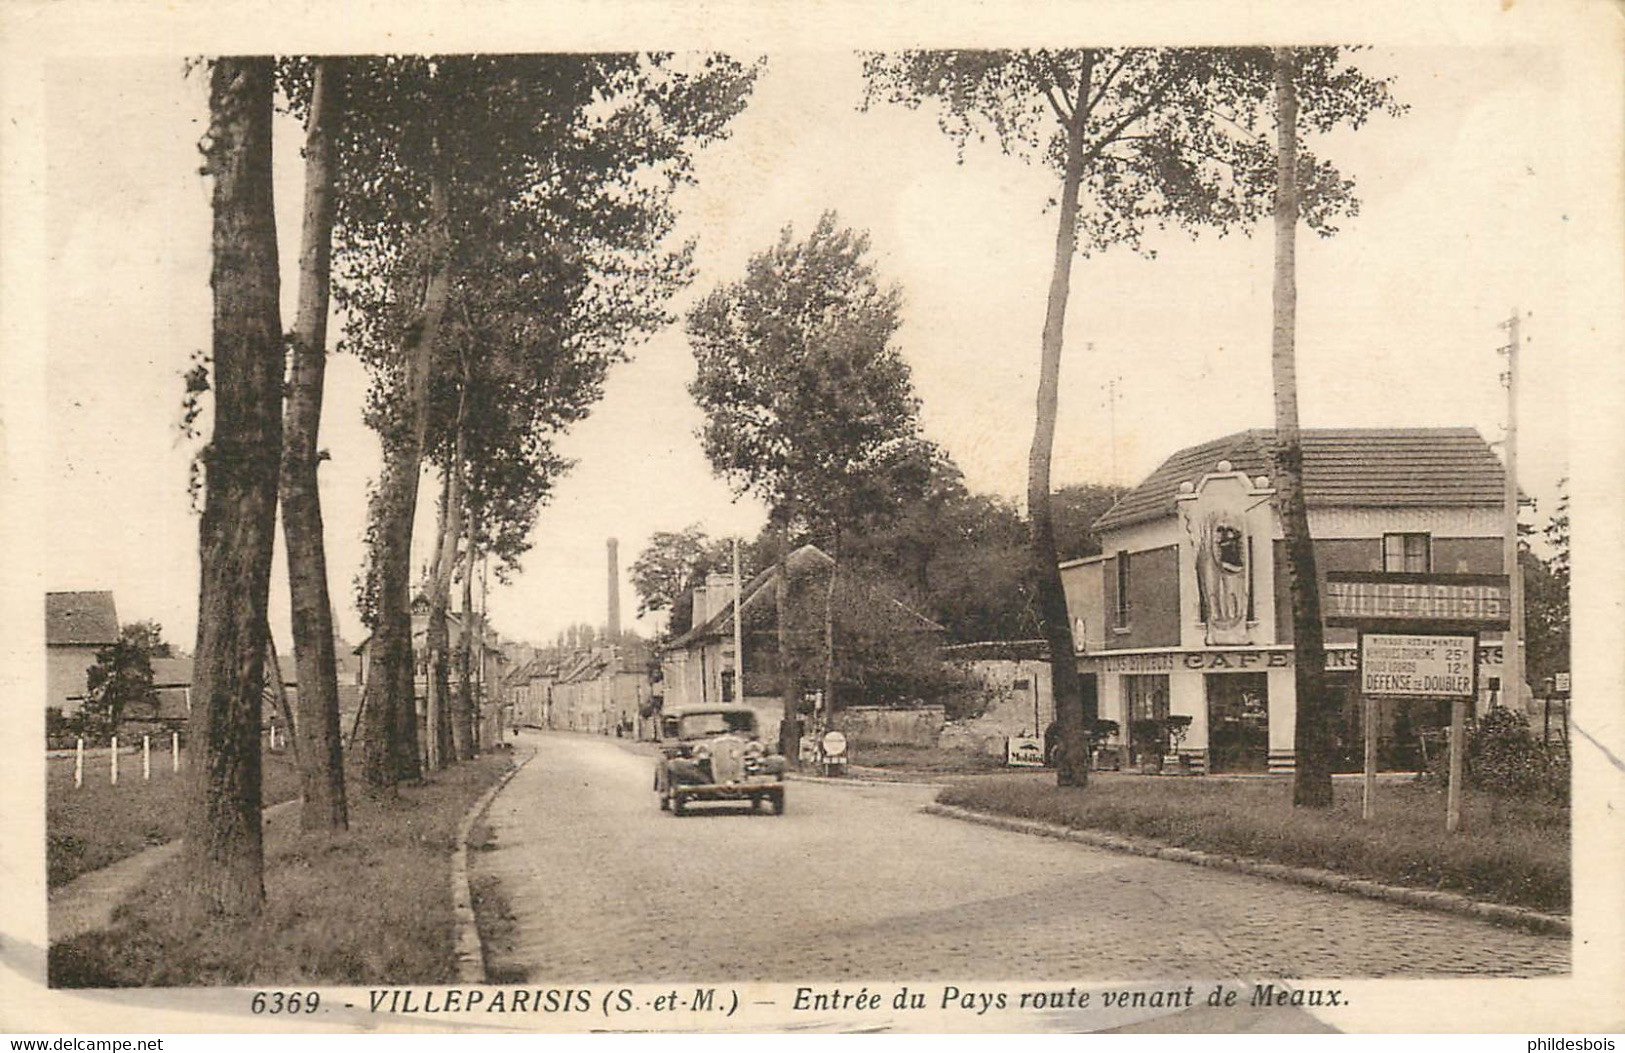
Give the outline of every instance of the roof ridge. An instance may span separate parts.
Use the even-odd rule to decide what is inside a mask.
[[[1502,465],[1476,428],[1469,426],[1431,427],[1351,427],[1302,429],[1305,451],[1305,490],[1311,504],[1360,506],[1385,502],[1408,506],[1426,503],[1455,506],[1493,503],[1504,484]],[[1179,483],[1211,471],[1222,460],[1233,461],[1238,469],[1268,471],[1278,430],[1271,428],[1250,428],[1177,449],[1095,521],[1095,529],[1113,529],[1168,514]]]

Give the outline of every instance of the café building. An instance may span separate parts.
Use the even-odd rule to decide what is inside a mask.
[[[1249,430],[1176,452],[1095,523],[1103,554],[1060,564],[1084,693],[1095,701],[1099,717],[1118,724],[1104,754],[1128,766],[1201,772],[1284,772],[1292,770],[1296,706],[1292,624],[1282,527],[1275,507],[1269,430]],[[1502,464],[1475,429],[1311,429],[1303,432],[1304,488],[1319,575],[1346,572],[1503,574],[1504,473]],[[1425,762],[1428,743],[1449,720],[1449,703],[1414,699],[1380,703],[1379,766],[1389,770],[1412,770]],[[1360,770],[1362,741],[1355,630],[1333,627],[1325,629],[1327,682],[1341,709],[1337,729],[1339,770]],[[1500,693],[1501,632],[1485,631],[1477,644],[1478,709],[1495,703]]]

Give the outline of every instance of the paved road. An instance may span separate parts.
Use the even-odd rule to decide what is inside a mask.
[[[495,876],[510,906],[513,924],[487,947],[494,975],[508,981],[655,981],[665,978],[782,982],[884,977],[1076,980],[1181,977],[1336,977],[1457,974],[1546,975],[1569,970],[1569,940],[1168,861],[1146,859],[919,814],[935,790],[919,785],[790,783],[782,818],[729,805],[702,806],[680,819],[659,811],[651,787],[653,759],[613,740],[561,734],[533,734],[539,754],[505,789],[487,813],[495,847],[472,855],[475,876]]]

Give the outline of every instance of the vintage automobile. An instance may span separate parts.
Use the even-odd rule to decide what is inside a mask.
[[[749,801],[756,810],[766,801],[776,816],[785,811],[784,758],[771,751],[760,739],[757,712],[743,705],[715,705],[682,708],[661,714],[661,757],[655,769],[654,785],[662,810],[670,810],[674,816],[682,816],[690,803],[700,801]]]

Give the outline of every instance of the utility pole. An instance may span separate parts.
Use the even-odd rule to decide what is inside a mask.
[[[742,602],[742,585],[739,541],[736,536],[732,541],[732,567],[734,590],[733,615],[733,629],[735,653],[734,658],[735,695],[734,702],[743,704],[745,700],[743,673]]]
[[[1109,419],[1109,427],[1111,462],[1110,484],[1114,487],[1118,485],[1118,477],[1117,444],[1115,422],[1115,409],[1117,401],[1117,386],[1119,378],[1114,377],[1108,381]]]
[[[1519,559],[1518,523],[1519,495],[1517,472],[1517,402],[1519,378],[1518,359],[1521,344],[1520,311],[1516,307],[1501,327],[1509,333],[1508,341],[1500,350],[1507,358],[1507,370],[1502,376],[1507,388],[1507,420],[1504,445],[1505,465],[1505,493],[1503,563],[1509,577],[1511,604],[1510,627],[1505,636],[1503,650],[1502,685],[1500,695],[1501,704],[1511,708],[1522,705],[1524,624],[1523,576]]]

